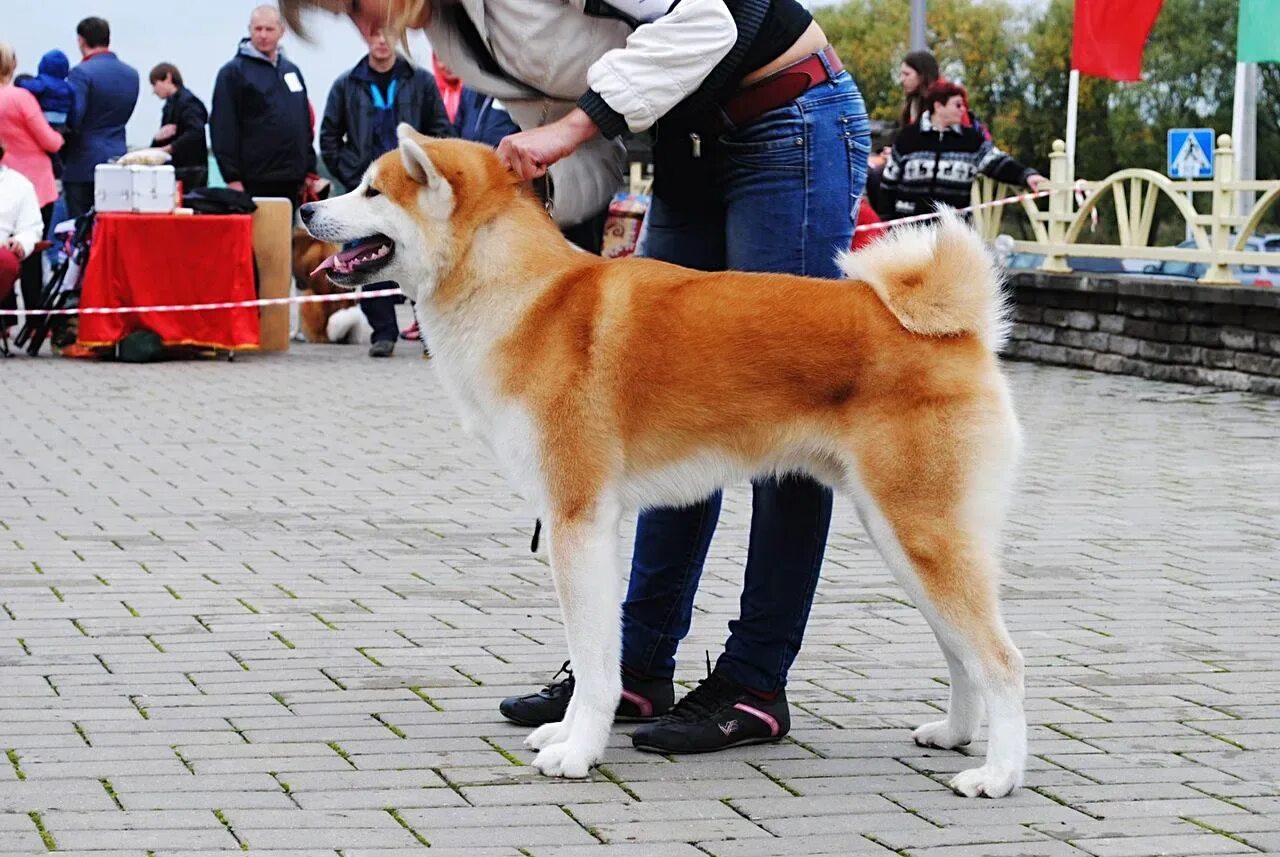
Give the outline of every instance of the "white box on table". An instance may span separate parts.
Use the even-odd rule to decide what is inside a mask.
[[[97,212],[111,212],[132,211],[132,196],[133,178],[130,168],[111,164],[101,164],[96,166],[94,180],[94,206]]]
[[[136,212],[153,213],[172,213],[175,207],[176,189],[176,175],[173,166],[163,166],[132,166],[128,168],[131,173],[131,210]]]

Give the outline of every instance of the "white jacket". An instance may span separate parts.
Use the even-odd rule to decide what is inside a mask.
[[[437,5],[427,32],[433,50],[471,87],[501,100],[524,131],[564,117],[588,90],[596,92],[611,109],[622,115],[631,131],[644,131],[698,88],[734,44],[738,32],[724,0],[683,0],[668,14],[669,0],[459,0]],[[550,168],[554,194],[554,216],[563,225],[573,225],[600,211],[623,182],[626,151],[619,140],[599,136]],[[469,21],[489,56],[479,56],[468,41]]]
[[[34,186],[25,176],[9,167],[0,166],[0,244],[16,238],[25,251],[24,257],[30,254],[41,237],[44,225]]]

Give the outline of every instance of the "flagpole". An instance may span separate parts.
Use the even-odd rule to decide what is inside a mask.
[[[1256,177],[1256,120],[1257,98],[1257,67],[1255,63],[1237,62],[1233,105],[1232,138],[1238,176],[1241,180],[1250,181]],[[1249,192],[1240,192],[1237,197],[1238,213],[1245,214],[1253,205],[1254,195]],[[1223,176],[1228,181],[1236,176]]]
[[[1074,182],[1075,176],[1075,156],[1077,131],[1079,86],[1080,74],[1077,69],[1072,68],[1069,77],[1066,136],[1066,148],[1068,175]]]

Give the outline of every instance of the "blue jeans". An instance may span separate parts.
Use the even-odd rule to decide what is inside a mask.
[[[641,252],[647,256],[697,269],[777,272],[836,278],[835,253],[850,246],[870,150],[869,125],[863,100],[847,72],[802,94],[794,102],[722,135],[706,168],[715,171],[715,194],[702,203],[677,206],[656,196],[649,210]],[[729,623],[730,636],[715,668],[745,687],[772,694],[785,686],[787,673],[801,645],[823,557],[832,508],[831,490],[805,476],[760,479],[753,484],[753,515],[739,618]],[[643,512],[638,522],[628,594],[623,607],[623,664],[629,671],[653,677],[673,676],[677,646],[689,630],[694,598],[720,509],[720,492],[701,503],[683,508],[655,508]]]

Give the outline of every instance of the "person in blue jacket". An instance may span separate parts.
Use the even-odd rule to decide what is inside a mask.
[[[399,56],[382,31],[378,30],[364,36],[370,51],[354,67],[335,81],[330,91],[320,129],[320,147],[322,158],[332,174],[349,191],[358,186],[373,160],[398,146],[396,127],[403,121],[426,135],[448,138],[454,134],[435,82],[430,74]],[[369,355],[375,357],[390,357],[400,333],[395,314],[395,304],[403,300],[395,295],[361,300],[361,307],[373,330]],[[364,286],[365,290],[385,289],[395,284],[384,282]]]
[[[74,109],[75,91],[67,79],[70,71],[70,61],[63,51],[55,49],[44,54],[39,62],[37,76],[15,80],[15,84],[31,92],[36,98],[47,121],[58,133],[65,133],[69,119]]]
[[[88,17],[79,22],[76,30],[82,61],[67,76],[76,96],[69,123],[71,133],[63,152],[64,163],[63,182],[69,217],[78,217],[93,207],[94,172],[97,166],[123,156],[126,152],[126,126],[135,109],[140,93],[140,78],[137,70],[121,61],[110,49],[110,25],[100,17]]]
[[[215,84],[209,123],[213,154],[227,186],[260,197],[283,197],[292,200],[296,209],[308,174],[315,172],[317,160],[313,146],[312,114],[305,81],[299,68],[285,57],[279,46],[285,32],[278,8],[266,4],[253,10],[250,20],[250,36],[241,40],[235,56],[219,70]]]

